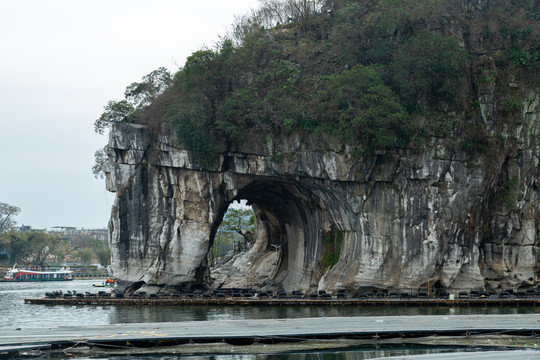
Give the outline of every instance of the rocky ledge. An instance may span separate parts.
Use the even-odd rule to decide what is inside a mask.
[[[422,146],[362,157],[357,150],[326,137],[293,133],[280,135],[254,136],[241,146],[222,153],[217,166],[209,170],[198,167],[189,152],[177,146],[174,138],[165,131],[151,137],[146,126],[116,123],[111,130],[108,151],[111,166],[107,172],[107,190],[117,193],[109,225],[114,274],[122,290],[175,288],[198,286],[267,288],[308,292],[320,289],[418,288],[427,286],[439,288],[501,288],[538,285],[540,271],[540,95],[532,90],[523,100],[522,122],[498,135],[499,143],[487,153],[471,156],[445,140],[434,138]],[[256,214],[256,232],[254,246],[213,270],[208,267],[207,254],[224,214],[231,202],[246,199]],[[489,109],[489,103],[481,103],[481,109]]]

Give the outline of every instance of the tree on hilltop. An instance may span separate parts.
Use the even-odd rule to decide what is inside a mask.
[[[109,101],[100,117],[94,123],[94,128],[95,132],[102,135],[112,124],[121,122],[134,123],[138,123],[142,112],[160,95],[172,84],[172,78],[170,73],[165,67],[161,67],[142,77],[142,82],[134,82],[127,87],[124,94],[125,99],[118,101]],[[107,150],[106,146],[97,150],[94,155],[95,161],[92,171],[96,178],[104,178],[105,170],[108,163]]]

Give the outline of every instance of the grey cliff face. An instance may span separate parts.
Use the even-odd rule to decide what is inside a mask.
[[[538,284],[540,273],[540,93],[531,91],[523,102],[522,122],[515,127],[508,127],[496,151],[472,157],[462,151],[448,146],[443,139],[433,139],[421,149],[406,149],[360,158],[354,149],[340,145],[327,138],[294,134],[277,137],[267,136],[263,142],[252,141],[221,155],[218,168],[208,171],[199,169],[188,152],[177,147],[173,138],[163,133],[152,140],[144,125],[116,124],[111,131],[108,151],[111,167],[107,175],[107,190],[117,193],[109,225],[114,274],[123,289],[201,285],[232,287],[264,287],[294,290],[381,288],[417,288],[428,284],[446,288],[491,288]],[[245,198],[254,208],[257,226],[255,246],[212,271],[208,268],[206,256],[229,203]],[[331,232],[339,234],[342,240],[338,263],[324,267],[323,238]],[[480,105],[487,130],[492,106],[488,89]]]

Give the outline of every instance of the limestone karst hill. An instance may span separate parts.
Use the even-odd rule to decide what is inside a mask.
[[[407,287],[468,288],[500,288],[538,285],[540,270],[540,68],[539,5],[537,1],[378,1],[325,1],[324,7],[306,8],[281,22],[261,10],[237,24],[235,38],[225,41],[216,49],[195,52],[173,77],[162,69],[129,86],[124,101],[109,104],[96,126],[111,126],[105,169],[108,189],[117,193],[109,225],[114,273],[122,289],[193,286],[262,287],[304,290]],[[256,239],[254,247],[212,273],[207,264],[207,254],[229,203],[242,198],[252,205],[256,216]]]

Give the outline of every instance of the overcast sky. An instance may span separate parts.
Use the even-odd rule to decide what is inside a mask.
[[[94,161],[94,152],[106,144],[107,138],[94,133],[93,122],[99,117],[108,100],[121,100],[126,87],[162,65],[174,71],[184,64],[186,57],[205,46],[213,46],[234,22],[235,16],[244,14],[257,7],[257,0],[145,0],[0,0],[0,201],[20,207],[21,211],[17,218],[18,225],[29,225],[35,228],[47,228],[55,226],[72,226],[88,228],[106,227],[115,195],[106,192],[104,180],[95,179],[91,171]]]

